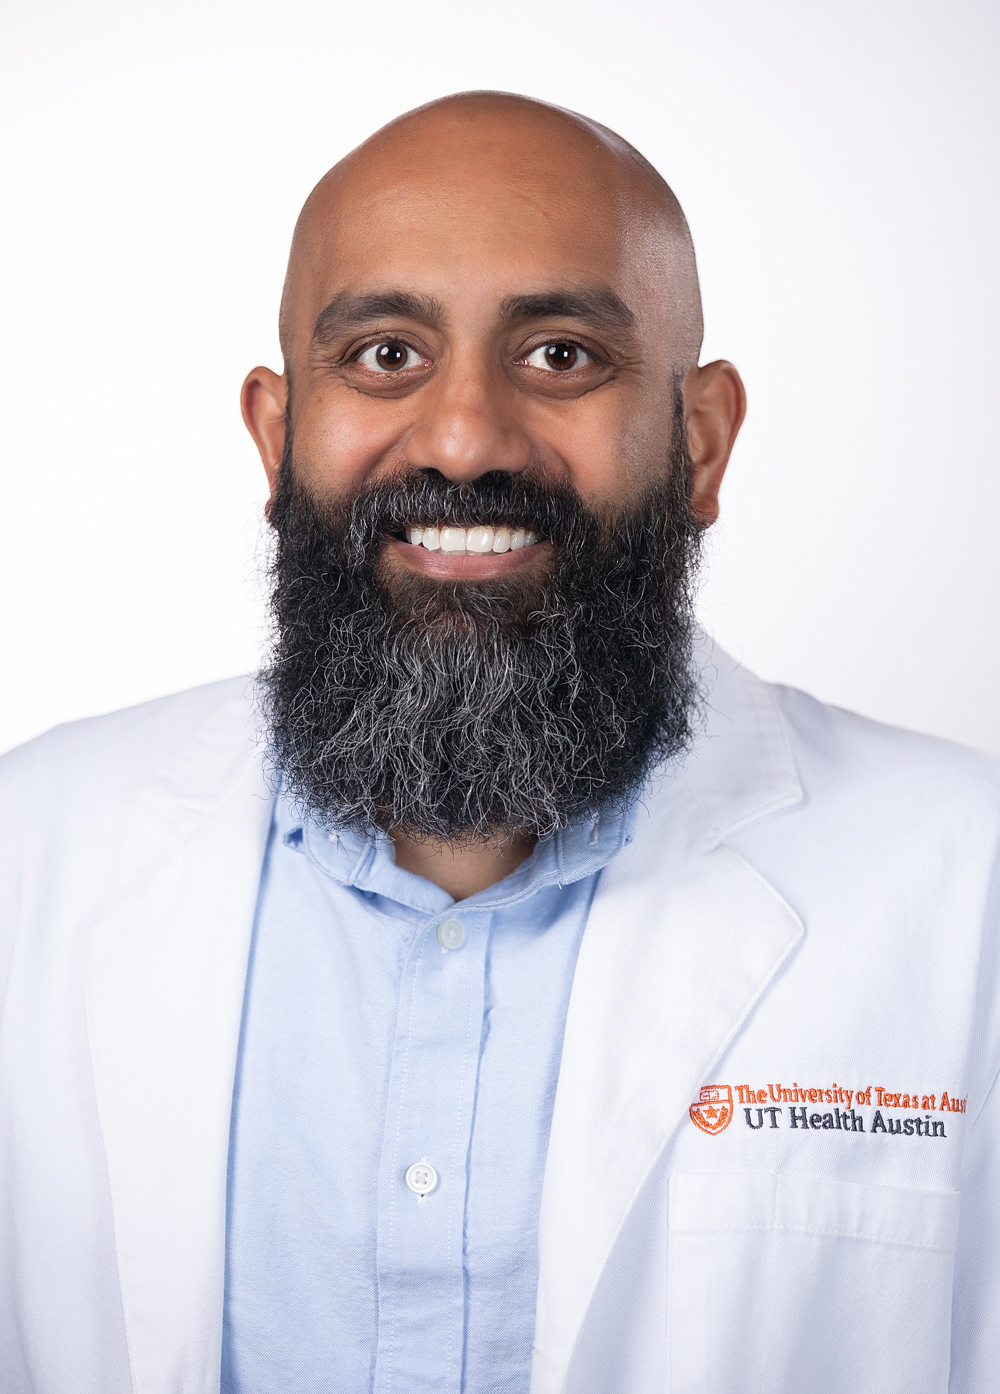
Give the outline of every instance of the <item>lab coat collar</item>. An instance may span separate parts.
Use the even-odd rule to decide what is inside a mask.
[[[694,747],[677,772],[689,787],[709,824],[724,838],[750,822],[799,802],[802,796],[787,726],[772,688],[742,668],[738,661],[721,649],[706,633],[699,632],[695,658],[702,677],[701,729]],[[672,776],[669,772],[663,777],[668,783]]]
[[[759,873],[724,840],[732,832],[802,798],[783,717],[771,691],[706,642],[707,719],[701,738],[683,766],[653,782],[636,823],[633,842],[603,871],[589,918],[574,978],[544,1181],[539,1238],[540,1270],[532,1394],[560,1394],[569,1376],[573,1353],[604,1266],[638,1193],[715,1066],[805,932],[799,918]]]
[[[220,1374],[228,1145],[232,1092],[252,920],[272,807],[247,693],[237,687],[142,788],[131,810],[123,858],[123,883],[90,934],[87,973],[87,1010],[92,1062],[109,1180],[133,1394],[217,1394]]]

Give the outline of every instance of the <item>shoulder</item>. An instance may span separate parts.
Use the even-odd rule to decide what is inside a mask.
[[[966,838],[988,856],[987,847],[1000,840],[1000,760],[952,742],[890,726],[829,705],[796,689],[764,682],[713,644],[702,664],[705,720],[703,730],[684,764],[685,777],[713,826],[724,836],[778,812],[787,832],[789,819],[809,827],[817,838],[853,836],[882,846],[888,837],[898,846],[909,839],[914,846],[935,838],[955,844]]]
[[[891,726],[824,703],[794,688],[765,684],[785,729],[802,796],[769,830],[790,856],[800,855],[809,866],[817,856],[853,875],[903,877],[914,894],[936,895],[951,882],[978,900],[988,893],[1000,855],[1000,762],[993,756],[950,741]],[[769,835],[762,824],[759,835]]]
[[[248,773],[260,774],[262,746],[250,678],[238,678],[204,686],[112,713],[59,726],[0,758],[0,942],[0,979],[5,975],[16,942],[53,943],[80,933],[116,886],[126,883],[138,870],[245,783]]]
[[[37,802],[77,803],[81,797],[96,805],[118,801],[134,792],[178,749],[185,745],[199,730],[220,717],[236,739],[244,738],[253,723],[253,679],[237,677],[180,692],[118,711],[60,725],[0,757],[0,811],[15,815]]]
[[[938,808],[962,804],[971,814],[978,809],[1000,815],[1000,759],[961,744],[882,723],[824,703],[797,689],[780,685],[766,685],[784,720],[795,761],[807,793],[823,789],[877,793],[893,801],[904,799],[927,814]]]

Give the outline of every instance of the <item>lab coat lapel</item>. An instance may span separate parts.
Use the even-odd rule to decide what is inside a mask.
[[[774,890],[724,839],[723,833],[802,797],[781,716],[770,693],[754,679],[729,671],[732,662],[717,656],[728,668],[715,685],[710,727],[685,772],[663,780],[640,811],[632,843],[603,871],[581,948],[570,1004],[545,1177],[540,1222],[540,1272],[532,1394],[558,1394],[564,1387],[576,1342],[603,1267],[643,1182],[727,1047],[804,932],[798,917]]]
[[[98,1105],[105,1146],[134,1394],[211,1394],[219,1389],[224,1263],[226,1177],[232,1092],[252,919],[273,802],[262,773],[252,724],[244,702],[226,702],[159,772],[138,797],[122,862],[131,878],[91,933],[88,969],[88,1022]]]

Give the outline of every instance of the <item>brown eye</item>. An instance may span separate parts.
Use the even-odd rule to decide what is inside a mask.
[[[576,366],[578,355],[578,350],[574,345],[566,343],[557,343],[546,346],[545,351],[546,361],[550,367],[562,371],[569,370]]]
[[[549,371],[565,372],[586,367],[594,361],[590,354],[578,345],[568,342],[553,342],[535,349],[523,360],[527,365]]]
[[[362,366],[371,370],[390,373],[417,366],[421,360],[419,355],[407,345],[398,341],[386,341],[369,348],[359,355],[356,361]]]
[[[377,346],[376,359],[379,367],[389,371],[394,371],[405,366],[409,355],[409,350],[399,342],[391,342]]]

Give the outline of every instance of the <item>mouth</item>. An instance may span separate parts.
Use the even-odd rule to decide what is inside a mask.
[[[386,539],[390,555],[408,568],[443,579],[472,579],[499,576],[551,555],[553,545],[533,531],[510,525],[488,525],[471,523],[464,526],[440,525],[408,525],[397,536]]]

